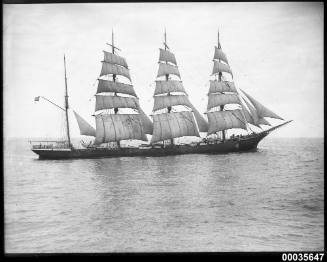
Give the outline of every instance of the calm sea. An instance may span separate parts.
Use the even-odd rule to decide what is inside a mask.
[[[132,157],[80,160],[38,160],[36,155],[30,151],[27,139],[5,141],[4,156],[5,252],[97,252],[232,251],[245,251],[324,250],[324,162],[323,139],[292,139],[266,138],[259,145],[258,151],[253,153],[234,153],[223,155],[186,155],[162,157]]]

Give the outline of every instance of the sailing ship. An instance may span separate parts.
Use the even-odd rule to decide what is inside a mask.
[[[94,128],[76,112],[74,111],[81,135],[93,137],[93,141],[88,144],[82,143],[83,148],[78,148],[71,143],[68,114],[69,107],[65,56],[64,58],[65,80],[65,108],[60,107],[48,99],[41,97],[55,105],[65,112],[66,126],[66,141],[32,141],[32,151],[39,155],[40,159],[111,157],[132,156],[159,156],[185,154],[204,154],[255,151],[260,141],[272,131],[292,121],[286,121],[266,107],[244,91],[237,88],[233,80],[233,74],[226,55],[222,50],[218,31],[218,42],[214,53],[213,64],[213,70],[209,80],[209,87],[207,109],[204,115],[199,112],[191,102],[183,85],[175,56],[168,46],[165,30],[163,48],[159,48],[159,65],[154,93],[154,101],[152,115],[153,123],[142,109],[133,86],[128,65],[124,57],[117,55],[116,50],[122,51],[114,43],[114,36],[112,32],[111,52],[105,50],[95,98],[95,110],[94,115],[96,127]],[[273,126],[264,118],[273,118],[283,122],[277,125]],[[190,143],[182,143],[176,140],[187,137],[195,139]],[[137,146],[132,146],[125,143],[127,141],[138,141],[142,143]],[[246,135],[237,135],[234,130],[243,130]],[[267,129],[263,129],[263,125],[271,126]],[[150,135],[152,140],[147,140]],[[208,121],[204,118],[206,114]]]

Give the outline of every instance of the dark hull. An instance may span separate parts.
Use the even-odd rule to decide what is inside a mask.
[[[136,148],[122,148],[118,149],[98,148],[76,149],[69,150],[51,149],[33,149],[32,151],[39,155],[39,159],[60,159],[83,158],[119,157],[149,156],[151,157],[172,155],[189,154],[223,154],[233,152],[256,151],[258,143],[270,132],[263,132],[238,140],[227,140],[224,142],[220,142],[216,144],[206,144],[193,146],[189,145],[176,145],[163,148],[150,148],[146,149]]]

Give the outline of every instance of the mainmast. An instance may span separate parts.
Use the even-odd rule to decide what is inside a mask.
[[[179,71],[174,53],[171,52],[167,44],[166,30],[165,29],[164,38],[164,48],[159,48],[159,66],[154,94],[153,119],[153,133],[151,143],[160,142],[164,142],[166,140],[170,140],[172,145],[174,137],[175,138],[186,136],[199,136],[199,130],[202,132],[206,132],[208,127],[206,121],[191,103],[184,88]],[[172,106],[184,106],[187,111],[176,110],[172,111]]]
[[[64,67],[65,83],[65,108],[66,124],[66,128],[68,143],[68,145],[71,149],[71,143],[69,127],[68,108],[69,110],[68,95],[67,81],[66,72],[66,67],[65,54],[64,56]]]

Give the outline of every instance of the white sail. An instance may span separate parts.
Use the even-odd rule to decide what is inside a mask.
[[[159,61],[162,62],[169,62],[175,64],[173,65],[177,65],[176,59],[174,54],[171,52],[167,50],[165,50],[160,48],[160,52]]]
[[[129,70],[124,67],[117,65],[109,63],[103,61],[102,63],[102,67],[101,71],[100,76],[106,75],[108,74],[119,75],[123,76],[127,78],[131,81],[131,76],[130,78]]]
[[[228,104],[240,104],[240,100],[237,94],[209,94],[208,99],[208,103],[207,110],[209,110],[215,107]]]
[[[154,127],[151,143],[184,136],[195,136],[200,137],[192,112],[188,111],[184,111],[182,112],[178,112],[158,114],[153,115]]]
[[[128,68],[128,66],[125,58],[122,57],[112,53],[106,51],[102,51],[104,52],[104,61],[108,63],[115,64],[125,67],[127,70]]]
[[[240,109],[235,109],[237,110],[219,111],[211,112],[207,113],[208,117],[209,126],[208,135],[213,134],[219,131],[225,130],[233,128],[241,128],[246,130],[246,127],[245,120]]]
[[[137,97],[137,96],[134,89],[132,85],[122,83],[118,82],[109,81],[109,80],[98,79],[99,83],[98,81],[97,95],[99,93],[106,92],[110,92],[126,94],[131,95]]]
[[[155,95],[163,94],[173,92],[184,92],[186,95],[186,92],[181,81],[173,80],[166,81],[164,80],[157,80],[154,94]]]
[[[232,71],[229,66],[229,65],[221,63],[222,62],[214,61],[214,65],[212,73],[212,75],[216,74],[220,72],[225,72],[230,73],[233,77]]]
[[[254,119],[253,118],[251,114],[247,108],[245,106],[243,102],[242,101],[241,105],[246,121],[251,124],[255,125]]]
[[[78,124],[80,130],[80,134],[82,135],[93,136],[95,137],[96,136],[96,132],[94,128],[84,119],[78,114],[74,111],[73,111]]]
[[[175,66],[168,64],[163,63],[159,63],[159,67],[157,77],[164,76],[168,74],[172,74],[177,76],[180,77],[180,74],[177,66]]]
[[[260,127],[261,124],[266,125],[272,126],[271,125],[267,120],[263,118],[259,118],[259,117],[255,108],[248,102],[244,99],[242,99],[246,104],[250,111],[250,112],[246,109],[243,103],[242,102],[242,107],[245,109],[243,110],[247,120],[249,123],[254,125],[258,127]]]
[[[199,131],[202,132],[207,132],[208,130],[208,123],[205,119],[193,105],[191,103],[191,107],[194,114],[195,120],[196,118],[196,123],[197,123]]]
[[[259,117],[259,118],[268,117],[277,119],[284,120],[284,119],[273,112],[257,101],[252,97],[242,90],[242,91],[244,94],[249,100],[252,103],[256,110]]]
[[[141,120],[143,125],[144,132],[151,135],[153,132],[153,124],[149,117],[147,116],[141,108],[142,107],[138,107],[138,112],[139,110]]]
[[[154,104],[153,111],[154,111],[172,106],[179,105],[183,105],[187,106],[191,108],[192,106],[187,96],[183,95],[171,95],[167,96],[155,96],[154,99]]]
[[[210,80],[210,82],[209,95],[210,93],[225,92],[232,92],[237,93],[237,91],[234,82],[226,81],[222,81]]]
[[[220,49],[216,47],[215,46],[215,50],[214,59],[221,60],[227,63],[228,65],[228,61],[225,53]]]
[[[106,109],[119,108],[131,108],[136,109],[140,106],[137,99],[133,97],[126,97],[112,96],[96,95],[96,102],[95,111]]]
[[[132,139],[147,141],[146,135],[145,135],[142,122],[140,115],[136,114],[100,114],[95,116],[96,122],[96,135],[95,144],[98,144],[123,140]]]
[[[262,118],[260,118],[258,122],[258,124],[266,125],[271,126],[271,125],[266,119]]]

